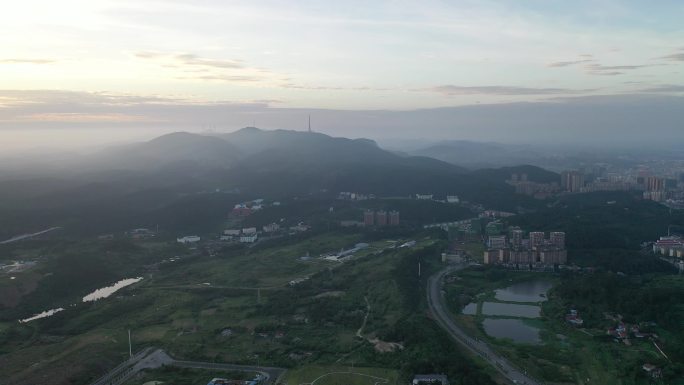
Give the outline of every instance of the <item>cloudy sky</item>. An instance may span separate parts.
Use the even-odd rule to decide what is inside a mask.
[[[96,127],[162,127],[235,129],[255,122],[273,128],[301,128],[308,113],[321,116],[317,129],[334,132],[344,126],[331,117],[345,116],[358,126],[371,111],[392,112],[400,127],[406,112],[448,108],[452,114],[431,123],[441,131],[427,136],[446,137],[452,134],[479,137],[467,131],[459,111],[470,111],[473,106],[491,106],[491,112],[502,108],[537,106],[565,104],[633,106],[642,97],[670,113],[663,124],[676,120],[684,89],[684,2],[677,0],[641,1],[630,0],[420,1],[326,1],[26,0],[7,2],[0,13],[0,128],[89,126]],[[490,121],[487,126],[468,121],[471,127],[500,127],[485,138],[494,139],[507,128],[505,120]],[[390,135],[406,136],[412,127],[405,125]],[[511,125],[518,126],[533,118],[525,115]],[[649,120],[658,126],[656,115]]]

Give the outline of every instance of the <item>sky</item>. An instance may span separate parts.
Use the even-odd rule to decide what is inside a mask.
[[[605,141],[626,121],[609,113],[645,105],[641,112],[656,132],[676,136],[684,92],[684,2],[676,0],[642,1],[629,0],[413,1],[330,1],[24,0],[4,3],[0,18],[0,127],[5,143],[35,143],[25,130],[122,128],[145,136],[160,129],[231,130],[254,124],[271,128],[303,129],[310,113],[318,130],[331,134],[406,137],[419,134],[431,138],[506,140],[533,139],[569,128],[554,123],[581,105],[589,115],[582,126],[569,126],[579,134],[606,127]],[[546,111],[564,111],[527,130],[515,128],[540,119],[530,115]],[[516,108],[521,112],[498,119],[491,116]],[[383,123],[367,118],[369,114],[389,119]],[[486,111],[473,122],[472,111]],[[430,127],[422,126],[420,117],[430,119]]]

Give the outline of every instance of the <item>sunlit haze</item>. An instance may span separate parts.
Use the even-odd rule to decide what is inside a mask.
[[[684,385],[684,0],[6,0],[0,8],[0,385]]]
[[[0,15],[0,128],[133,127],[196,131],[210,128],[232,130],[249,125],[271,128],[304,129],[306,116],[313,113],[315,130],[349,136],[455,138],[513,141],[540,140],[542,135],[562,135],[569,130],[593,132],[605,142],[634,120],[613,115],[621,109],[630,110],[635,100],[649,105],[636,128],[680,137],[682,109],[684,50],[684,4],[678,1],[641,2],[637,1],[532,1],[385,2],[190,1],[26,1],[6,3]],[[397,118],[394,124],[377,124],[365,111],[412,111],[445,107],[455,109],[413,119]],[[458,106],[505,104],[511,108],[492,106],[487,123],[472,123],[471,110],[459,111]],[[588,106],[582,116],[595,115],[602,128],[591,121],[559,122],[575,115],[575,105]],[[553,121],[542,124],[534,120],[549,105]]]

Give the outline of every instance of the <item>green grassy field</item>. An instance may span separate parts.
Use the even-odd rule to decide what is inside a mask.
[[[248,380],[255,377],[256,373],[218,371],[199,369],[168,367],[162,367],[162,368],[146,371],[127,381],[124,385],[204,385],[214,378],[224,378],[234,380]]]
[[[391,249],[394,240],[373,240],[370,245],[345,264],[317,259],[318,254],[346,249],[363,240],[359,234],[327,233],[292,242],[274,243],[249,249],[225,250],[213,257],[156,244],[147,246],[125,245],[117,251],[126,255],[141,253],[145,264],[178,255],[180,259],[174,262],[156,263],[137,271],[132,265],[121,269],[115,265],[114,273],[141,275],[144,279],[106,299],[91,303],[80,303],[81,289],[74,287],[63,294],[77,304],[49,318],[26,324],[19,324],[7,321],[0,324],[0,377],[10,379],[10,384],[30,382],[38,376],[44,376],[75,384],[88,383],[127,357],[127,330],[131,330],[134,351],[149,346],[164,348],[173,357],[182,359],[289,367],[296,373],[310,367],[333,368],[351,366],[385,367],[389,369],[359,369],[358,373],[386,378],[394,384],[402,367],[414,361],[416,343],[407,345],[405,350],[383,353],[377,350],[374,343],[394,342],[403,343],[405,331],[396,327],[414,313],[407,308],[406,293],[422,297],[416,290],[407,291],[397,279],[402,261],[433,246],[436,240],[422,237],[413,248]],[[322,377],[316,384],[366,384],[371,377],[346,373]],[[103,245],[88,243],[81,246],[81,256],[101,249]],[[425,269],[438,260],[439,252],[433,251],[426,255]],[[187,381],[206,383],[205,373],[198,377],[188,373]],[[294,286],[287,283],[302,276],[310,278]],[[306,377],[315,371],[301,373],[302,382],[315,380]],[[405,272],[413,276],[417,266],[412,263]],[[367,317],[361,339],[355,334]],[[307,261],[299,260],[307,252],[314,258]],[[77,243],[65,249],[67,253],[79,248]],[[408,376],[413,370],[405,366],[402,376]],[[432,324],[424,317],[413,321]],[[429,338],[418,340],[422,344],[429,343]],[[116,254],[111,250],[107,255],[115,259]],[[59,266],[50,261],[44,266]],[[50,257],[58,260],[59,253]]]
[[[288,385],[365,385],[386,384],[391,385],[398,384],[399,374],[397,370],[379,368],[341,366],[322,366],[311,365],[287,371],[283,382]]]

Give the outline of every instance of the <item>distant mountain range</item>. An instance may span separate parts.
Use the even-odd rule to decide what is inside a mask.
[[[504,165],[527,164],[533,163],[537,164],[545,162],[549,155],[529,146],[496,143],[490,142],[477,142],[461,140],[443,141],[408,153],[414,155],[431,157],[443,161],[472,169],[491,167],[499,167]]]
[[[23,224],[40,223],[74,215],[124,224],[128,216],[146,224],[155,220],[177,221],[179,217],[187,218],[182,223],[191,223],[200,212],[209,217],[222,218],[239,197],[225,198],[199,194],[203,192],[224,191],[240,192],[241,196],[279,199],[314,194],[333,195],[341,191],[368,193],[386,197],[407,196],[418,193],[431,193],[438,197],[455,194],[466,200],[482,204],[489,208],[513,211],[520,207],[537,207],[540,203],[528,197],[514,194],[513,188],[504,182],[513,173],[526,173],[531,180],[546,181],[557,180],[559,176],[533,166],[526,166],[470,171],[464,168],[432,157],[398,154],[382,149],[373,140],[336,138],[324,134],[281,130],[269,131],[248,127],[233,133],[208,135],[180,132],[165,135],[146,142],[111,148],[96,154],[73,159],[63,173],[53,172],[43,178],[33,177],[29,180],[7,180],[0,184],[0,207],[9,210],[5,213]]]

